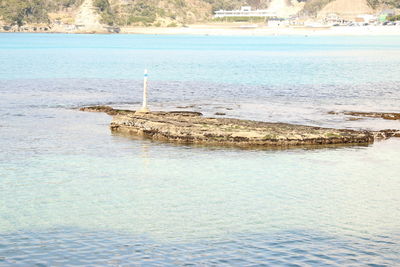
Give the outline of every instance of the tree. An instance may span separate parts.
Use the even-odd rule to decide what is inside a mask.
[[[45,2],[40,0],[0,0],[0,15],[3,20],[11,25],[17,25],[20,27],[26,23],[39,22],[47,22],[49,21]]]

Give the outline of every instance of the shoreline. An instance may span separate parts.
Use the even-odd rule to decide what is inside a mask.
[[[257,26],[246,24],[230,24],[224,25],[219,24],[215,25],[211,24],[199,25],[189,25],[185,27],[121,27],[119,33],[106,31],[106,29],[102,30],[86,31],[64,31],[57,29],[49,29],[45,31],[22,30],[20,31],[9,31],[1,30],[0,33],[33,33],[78,34],[132,34],[155,35],[195,35],[218,36],[400,36],[400,26],[348,26],[326,27],[307,27],[303,26],[285,27],[273,27]]]
[[[280,28],[264,27],[248,28],[239,26],[213,26],[213,27],[202,25],[192,25],[187,27],[167,28],[144,27],[126,28],[121,28],[121,34],[148,34],[171,35],[197,35],[220,36],[400,36],[400,26],[361,26],[317,27],[284,27]]]

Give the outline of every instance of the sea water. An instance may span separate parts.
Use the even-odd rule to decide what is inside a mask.
[[[140,107],[143,70],[149,69],[149,103],[152,110],[194,110],[213,117],[217,111],[228,117],[352,129],[400,129],[400,122],[377,119],[352,120],[341,114],[331,115],[329,111],[367,111],[400,112],[400,37],[355,37],[275,36],[263,37],[128,35],[0,34],[0,266],[34,266],[96,265],[117,266],[144,265],[235,265],[239,266],[276,265],[321,265],[334,266],[353,265],[394,266],[400,264],[400,140],[394,138],[371,145],[315,149],[257,150],[177,145],[115,135],[109,131],[110,116],[104,114],[79,112],[78,107],[90,105],[106,105],[134,109]]]

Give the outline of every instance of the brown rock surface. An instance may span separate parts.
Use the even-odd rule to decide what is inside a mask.
[[[381,118],[387,120],[400,120],[400,113],[396,113],[376,112],[367,112],[347,111],[340,111],[342,112],[335,111],[331,111],[327,114],[334,115],[342,114],[355,117],[360,117],[377,118]],[[349,119],[352,120],[358,120],[362,118],[355,118],[353,119]]]
[[[79,109],[80,111],[91,112],[98,112],[105,113],[112,116],[119,114],[121,115],[124,114],[129,114],[135,111],[129,110],[113,109],[112,107],[108,106],[91,106],[89,107],[83,107]]]
[[[242,147],[279,147],[303,145],[357,144],[365,144],[372,143],[374,139],[372,132],[313,127],[309,126],[287,124],[283,123],[271,123],[255,121],[224,118],[213,118],[203,117],[201,113],[184,111],[162,112],[136,113],[133,111],[115,109],[105,106],[80,108],[84,111],[106,112],[114,117],[110,125],[112,131],[135,136],[141,136],[156,140],[190,144],[221,145],[226,145]]]
[[[394,137],[400,137],[400,130],[392,129],[383,129],[385,130],[375,131],[373,133],[375,141],[377,139],[388,139]]]
[[[400,113],[390,113],[372,112],[356,112],[350,111],[348,112],[344,112],[343,114],[351,116],[365,117],[376,118],[380,118],[388,120],[400,120]]]

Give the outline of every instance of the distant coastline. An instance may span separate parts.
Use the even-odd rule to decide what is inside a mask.
[[[391,35],[400,35],[400,5],[395,3],[388,5],[379,0],[373,5],[367,0],[355,0],[350,3],[346,0],[327,1],[323,0],[308,1],[304,0],[270,0],[266,5],[228,5],[222,4],[221,0],[210,1],[202,0],[198,2],[199,6],[190,4],[183,0],[171,5],[144,4],[139,1],[128,5],[124,1],[111,3],[107,0],[72,0],[62,5],[55,3],[53,7],[47,6],[40,2],[30,3],[25,7],[12,2],[6,7],[0,9],[0,32],[59,33],[98,33],[102,34],[113,33],[139,34],[194,35],[266,36],[275,35],[330,35],[349,36],[370,35],[374,36]],[[166,3],[172,1],[162,1]]]
[[[66,31],[59,28],[52,28],[44,26],[40,27],[26,26],[19,30],[6,30],[1,28],[0,32],[51,33],[91,34],[105,34],[109,33],[134,34],[151,34],[174,35],[200,35],[223,36],[279,36],[283,35],[290,36],[351,36],[400,36],[400,25],[388,26],[353,26],[323,27],[308,27],[304,26],[284,27],[269,27],[247,24],[230,25],[196,24],[183,27],[123,27],[116,29],[107,29],[87,31],[82,31],[78,30],[72,31]]]
[[[121,28],[121,33],[144,34],[166,34],[177,35],[181,34],[194,35],[201,35],[222,36],[226,35],[231,36],[270,36],[279,35],[297,36],[301,35],[314,36],[312,35],[321,36],[373,36],[400,36],[400,25],[394,26],[351,26],[329,27],[305,27],[301,26],[295,27],[252,27],[252,25],[224,26],[196,25],[192,25],[187,27],[165,28],[145,27],[125,28]]]

